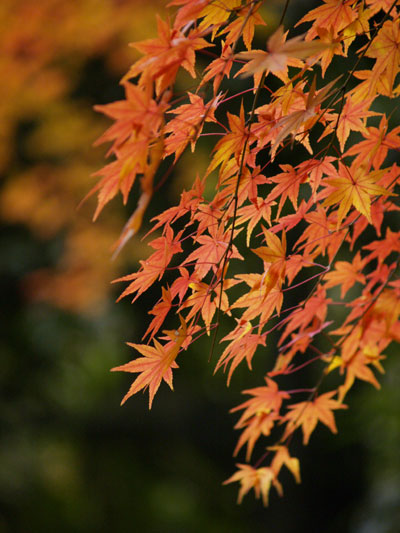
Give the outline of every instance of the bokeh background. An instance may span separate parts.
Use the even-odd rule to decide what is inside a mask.
[[[212,376],[212,366],[207,363],[207,344],[200,344],[189,352],[175,377],[175,393],[162,386],[149,413],[146,396],[138,395],[122,408],[118,405],[129,384],[129,376],[109,373],[110,368],[132,359],[132,353],[123,341],[137,341],[144,332],[146,301],[133,306],[127,301],[114,304],[122,287],[110,281],[137,268],[137,260],[147,254],[145,245],[139,238],[112,262],[110,250],[134,204],[123,207],[118,200],[108,205],[96,223],[92,223],[95,197],[76,208],[97,180],[91,175],[104,164],[105,149],[91,145],[110,123],[92,107],[124,97],[119,81],[137,56],[126,44],[152,36],[155,26],[155,13],[166,14],[165,2],[129,0],[2,0],[0,6],[0,229],[1,336],[0,531],[9,533],[82,532],[234,532],[398,533],[400,527],[400,366],[395,347],[389,350],[382,391],[377,392],[369,385],[360,384],[347,400],[352,410],[337,414],[339,435],[333,436],[323,428],[313,436],[307,449],[295,448],[294,453],[302,460],[302,486],[295,486],[289,475],[283,482],[286,496],[281,500],[273,494],[267,510],[249,494],[240,507],[236,505],[237,486],[220,486],[234,472],[235,418],[227,412],[241,401],[239,390],[258,385],[262,377],[239,370],[228,390],[223,375]],[[150,217],[175,199],[185,179],[191,179],[193,160],[183,158],[183,168],[168,182],[149,210]],[[273,26],[279,20],[281,3],[269,2],[264,13]],[[292,18],[312,7],[312,2],[293,2]]]

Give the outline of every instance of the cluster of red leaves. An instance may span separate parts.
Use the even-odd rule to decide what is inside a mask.
[[[139,390],[150,388],[150,405],[163,378],[172,389],[172,368],[176,368],[176,357],[202,334],[216,334],[222,313],[231,321],[231,330],[221,341],[226,345],[215,366],[228,374],[228,384],[236,368],[245,360],[250,370],[255,354],[263,352],[271,333],[279,335],[263,385],[243,392],[250,398],[232,410],[242,412],[236,428],[242,431],[234,454],[247,447],[246,461],[227,482],[240,481],[239,501],[251,489],[267,503],[271,485],[281,494],[280,470],[285,465],[299,482],[299,460],[290,456],[289,449],[293,436],[300,428],[306,445],[319,421],[336,434],[334,411],[345,408],[343,400],[356,380],[364,380],[380,388],[374,371],[382,372],[383,351],[400,337],[400,281],[398,276],[400,233],[391,228],[398,207],[395,189],[400,181],[400,168],[392,159],[400,145],[400,128],[390,126],[390,118],[377,110],[383,96],[390,103],[400,92],[395,80],[400,69],[400,35],[398,2],[385,0],[325,0],[297,23],[309,23],[303,35],[290,38],[281,26],[270,34],[265,49],[253,49],[254,28],[264,31],[261,0],[173,0],[170,6],[179,6],[170,22],[158,20],[158,38],[133,45],[144,54],[129,70],[124,81],[126,100],[100,108],[116,121],[101,140],[114,142],[110,150],[116,159],[100,172],[98,213],[119,190],[126,200],[136,177],[140,175],[142,193],[136,210],[123,232],[119,246],[138,231],[160,162],[175,153],[174,165],[189,143],[193,151],[204,134],[218,135],[205,176],[194,179],[191,189],[182,193],[179,203],[155,217],[153,229],[162,233],[148,244],[155,250],[136,272],[122,279],[129,283],[122,296],[132,295],[134,301],[167,272],[175,278],[163,287],[160,299],[148,313],[154,317],[145,335],[150,343],[130,345],[143,356],[113,370],[139,373],[124,400]],[[321,378],[310,388],[285,390],[285,376],[300,371],[310,364],[319,365]],[[183,68],[197,81],[197,90],[187,91],[185,103],[175,98],[174,87]],[[336,55],[349,62],[347,74],[328,83],[324,79]],[[249,465],[256,442],[273,432],[280,435],[256,462]],[[179,314],[181,324],[177,331],[165,331],[160,341],[156,338],[165,321]],[[303,160],[296,165],[285,162],[294,143],[302,144]],[[238,95],[230,76],[250,78],[249,88]],[[244,259],[256,270],[235,274],[235,263]],[[198,54],[213,58],[201,73],[195,69]],[[233,98],[242,99],[238,115],[230,112]],[[216,184],[212,198],[204,194],[206,181]],[[336,386],[325,384],[335,382],[327,375],[336,372]],[[242,40],[247,51],[238,51]],[[352,299],[345,299],[351,289]]]

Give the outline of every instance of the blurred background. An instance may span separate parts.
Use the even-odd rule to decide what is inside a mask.
[[[132,359],[133,354],[123,341],[138,342],[145,328],[147,302],[131,305],[128,300],[115,304],[122,287],[109,282],[136,269],[138,260],[147,254],[145,243],[137,239],[112,263],[110,251],[135,203],[124,207],[118,199],[107,206],[96,223],[91,222],[97,200],[91,197],[78,211],[77,206],[97,180],[91,175],[104,165],[105,149],[91,146],[109,124],[106,118],[93,111],[93,106],[124,98],[119,81],[137,56],[127,43],[150,37],[155,27],[155,11],[166,16],[165,2],[153,0],[1,0],[0,7],[0,271],[2,307],[1,330],[0,532],[30,533],[63,532],[250,532],[259,531],[286,532],[397,533],[400,525],[400,363],[393,357],[388,359],[380,393],[361,382],[348,400],[351,411],[337,414],[338,437],[321,427],[305,450],[295,447],[293,454],[301,458],[303,483],[297,487],[289,476],[283,482],[286,497],[280,499],[273,494],[267,510],[249,494],[241,506],[236,506],[237,486],[220,486],[233,472],[236,460],[231,456],[238,436],[233,428],[236,418],[227,411],[242,401],[239,390],[260,384],[262,372],[258,381],[244,369],[237,372],[228,390],[222,374],[212,377],[212,365],[207,365],[208,342],[193,347],[175,377],[175,393],[162,386],[149,413],[147,395],[137,395],[122,408],[118,406],[131,381],[128,375],[110,374],[108,369]],[[149,217],[163,209],[166,201],[173,202],[187,177],[184,167],[151,205]],[[281,4],[276,0],[265,8],[272,26],[278,22]],[[292,16],[298,16],[299,2],[293,6]]]

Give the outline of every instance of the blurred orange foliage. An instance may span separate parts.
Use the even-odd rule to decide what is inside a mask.
[[[64,245],[56,266],[30,273],[23,282],[28,297],[48,301],[62,308],[86,312],[100,309],[107,296],[111,280],[117,277],[126,254],[113,263],[110,259],[110,242],[115,241],[127,217],[118,206],[104,214],[96,225],[90,223],[95,208],[92,202],[77,211],[76,207],[96,180],[91,175],[104,164],[103,150],[90,147],[104,129],[107,119],[91,110],[92,105],[107,98],[99,87],[94,87],[87,70],[91,63],[101,64],[103,79],[121,78],[135,58],[135,52],[127,47],[128,42],[149,37],[148,28],[153,29],[154,9],[162,11],[155,0],[144,3],[139,0],[81,0],[77,2],[60,0],[2,0],[0,4],[0,75],[2,82],[0,86],[0,172],[4,177],[0,192],[0,215],[4,223],[27,225],[35,238],[46,241],[63,237]]]

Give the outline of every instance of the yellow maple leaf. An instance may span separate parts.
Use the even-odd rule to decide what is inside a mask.
[[[368,173],[365,167],[361,165],[355,168],[346,166],[339,161],[339,171],[337,177],[327,178],[324,183],[333,188],[328,196],[322,205],[324,207],[339,204],[339,208],[337,214],[337,229],[349,211],[352,205],[362,214],[366,217],[369,223],[372,224],[371,211],[371,200],[373,196],[391,194],[388,190],[375,183],[384,175],[384,170],[375,171]]]

